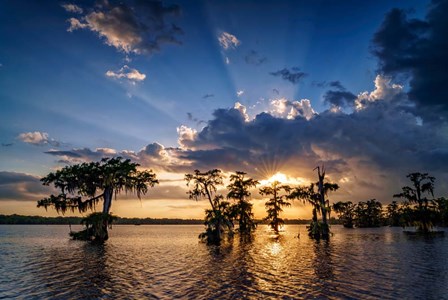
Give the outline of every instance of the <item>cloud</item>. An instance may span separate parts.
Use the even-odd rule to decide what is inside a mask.
[[[371,103],[380,100],[398,102],[404,102],[408,99],[406,98],[403,92],[403,86],[396,84],[392,83],[390,78],[381,75],[377,75],[374,82],[375,84],[375,90],[371,92],[367,92],[360,93],[354,103],[357,110],[364,108],[369,103]]]
[[[315,116],[317,114],[314,110],[311,105],[311,101],[307,99],[303,99],[299,101],[291,101],[284,98],[276,99],[270,101],[271,108],[270,112],[273,116],[290,119],[294,119],[298,117],[302,117],[308,120]]]
[[[257,66],[267,62],[267,58],[263,56],[261,56],[258,52],[254,50],[250,50],[248,54],[244,56],[244,59],[247,64],[257,65],[255,66]]]
[[[207,123],[203,120],[201,120],[193,116],[194,115],[190,112],[187,112],[187,117],[189,121],[193,121],[194,122],[198,124],[196,125],[199,125],[203,123]]]
[[[301,72],[299,68],[295,67],[294,67],[290,70],[286,68],[275,72],[270,72],[270,75],[277,76],[275,77],[280,77],[284,80],[288,81],[294,84],[298,84],[303,78],[307,76],[307,73]]]
[[[204,99],[210,98],[214,97],[214,94],[205,94],[205,95],[201,97]]]
[[[50,145],[55,147],[59,147],[62,143],[54,139],[50,138],[48,133],[44,132],[34,131],[36,132],[30,132],[22,133],[17,136],[17,139],[21,140],[23,142],[34,145],[41,146],[46,145]]]
[[[68,19],[70,26],[67,31],[71,32],[80,29],[87,29],[98,34],[99,37],[103,38],[106,44],[114,47],[118,50],[127,54],[131,53],[140,54],[152,54],[159,51],[162,46],[166,44],[181,44],[178,36],[183,34],[182,29],[170,21],[171,17],[180,16],[181,10],[178,5],[170,5],[166,6],[160,1],[136,1],[124,2],[106,1],[92,9],[81,17]]]
[[[146,78],[145,74],[141,73],[137,70],[126,65],[125,65],[116,72],[110,70],[105,73],[106,76],[111,78],[120,79],[126,79],[132,83],[134,83],[142,81]]]
[[[83,9],[80,7],[74,4],[62,4],[61,6],[68,12],[75,13],[83,14]]]
[[[104,157],[118,156],[119,152],[114,149],[106,148],[97,148],[94,150],[87,148],[76,148],[69,150],[59,150],[51,149],[43,152],[50,155],[59,157],[58,163],[70,164],[79,163],[89,161],[95,161],[99,160]]]
[[[22,173],[4,171],[0,171],[0,201],[5,200],[33,201],[36,201],[49,195],[52,190],[51,188],[42,185],[38,177]]]
[[[238,90],[240,91],[237,91],[236,95],[237,93],[237,97],[239,97],[243,95],[244,93],[244,91],[242,90]]]
[[[197,130],[181,124],[177,129],[179,147],[169,148],[157,143],[150,143],[139,151],[116,151],[116,155],[130,158],[144,167],[178,173],[190,172],[195,169],[206,170],[219,167],[226,172],[241,170],[258,179],[265,179],[278,172],[305,179],[310,182],[317,180],[313,170],[316,165],[326,164],[328,180],[341,184],[341,189],[332,199],[359,201],[374,198],[387,202],[400,186],[407,184],[405,175],[412,172],[429,172],[437,178],[437,192],[439,196],[448,193],[448,175],[445,171],[448,167],[448,127],[447,123],[418,122],[416,111],[407,109],[402,103],[407,96],[404,91],[385,77],[380,76],[375,79],[375,88],[369,92],[360,93],[357,99],[367,97],[360,108],[346,112],[339,110],[327,110],[319,114],[315,113],[309,100],[292,101],[284,98],[270,100],[270,109],[255,116],[249,116],[245,106],[237,102],[233,108],[215,110],[212,117],[201,130]],[[115,151],[98,149],[92,150],[85,148],[66,151],[51,150],[46,153],[62,158],[77,160],[85,159],[96,160]],[[376,182],[373,187],[369,182]]]
[[[2,147],[9,147],[13,145],[15,143],[1,143]]]
[[[218,40],[221,46],[224,50],[233,49],[234,49],[240,45],[241,43],[237,38],[236,36],[231,34],[227,32],[223,32],[218,36]]]
[[[332,90],[330,90],[325,93],[323,97],[325,102],[332,105],[339,107],[353,106],[354,103],[357,98],[357,96],[352,93],[348,91]]]
[[[427,121],[442,120],[447,120],[448,104],[448,90],[445,85],[448,80],[448,74],[445,69],[448,64],[448,45],[446,37],[448,36],[448,0],[431,1],[426,17],[422,20],[409,18],[406,10],[394,9],[387,13],[381,26],[375,34],[373,39],[372,52],[379,60],[379,69],[381,73],[394,77],[409,78],[410,87],[408,93],[409,99],[415,103],[417,108]],[[442,110],[445,114],[439,114]]]

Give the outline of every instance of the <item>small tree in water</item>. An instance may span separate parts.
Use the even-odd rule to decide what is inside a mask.
[[[281,185],[279,181],[274,181],[271,186],[259,188],[261,189],[259,191],[261,195],[273,196],[265,204],[267,210],[268,216],[264,219],[270,221],[269,224],[273,230],[277,233],[279,232],[279,227],[284,224],[283,219],[279,217],[280,212],[283,212],[282,207],[292,205],[288,201],[286,195],[281,195],[282,190],[287,193],[289,193],[291,189],[289,185]]]
[[[254,188],[260,183],[256,180],[249,178],[245,178],[246,173],[237,171],[236,173],[231,175],[230,178],[231,183],[227,187],[229,191],[227,195],[227,199],[233,199],[238,202],[233,206],[234,212],[239,223],[239,227],[238,229],[240,233],[246,234],[251,233],[255,229],[256,225],[254,221],[254,216],[252,212],[252,206],[254,206],[249,202],[249,198],[251,194],[249,191],[250,188]]]
[[[409,201],[409,203],[418,205],[414,213],[413,224],[408,224],[416,226],[418,231],[424,233],[429,233],[433,226],[431,219],[431,211],[429,205],[429,203],[433,201],[424,196],[424,194],[434,197],[434,185],[435,177],[429,176],[428,173],[415,173],[409,173],[406,177],[410,179],[412,183],[412,186],[406,186],[402,187],[402,193],[396,194],[392,197],[403,198]]]
[[[334,183],[324,182],[325,174],[324,168],[316,167],[318,171],[318,177],[319,181],[315,184],[311,184],[307,187],[302,187],[300,186],[296,188],[290,193],[289,198],[301,200],[312,205],[313,207],[312,213],[313,213],[312,221],[308,229],[310,236],[317,239],[321,238],[328,238],[330,233],[329,227],[327,219],[331,209],[329,205],[329,202],[326,198],[328,192],[337,190],[340,187]],[[322,218],[321,222],[318,221],[317,214],[320,214]]]
[[[231,236],[233,233],[232,210],[229,202],[223,200],[223,195],[215,195],[217,191],[217,186],[222,185],[223,183],[223,175],[221,174],[221,170],[215,169],[203,173],[196,169],[193,174],[186,174],[185,177],[188,186],[191,186],[191,189],[188,193],[190,199],[198,200],[204,198],[205,198],[210,202],[211,209],[206,210],[205,222],[206,230],[204,233],[200,234],[199,238],[205,240],[209,243],[215,244],[219,244],[226,232]]]
[[[101,213],[93,213],[83,219],[83,223],[87,228],[80,232],[70,234],[76,239],[91,240],[102,242],[108,239],[108,229],[114,218],[110,213],[113,195],[116,195],[123,191],[128,192],[135,192],[139,198],[148,191],[148,187],[152,187],[158,183],[156,176],[152,171],[137,171],[139,164],[133,163],[128,159],[125,160],[119,156],[115,158],[104,158],[98,162],[83,163],[65,167],[60,170],[50,173],[41,179],[44,185],[48,186],[52,184],[62,192],[58,195],[50,195],[50,197],[39,200],[37,207],[54,207],[58,213],[64,214],[68,210],[72,212],[76,210],[83,213],[89,210],[94,210],[99,201],[103,200],[103,209]]]

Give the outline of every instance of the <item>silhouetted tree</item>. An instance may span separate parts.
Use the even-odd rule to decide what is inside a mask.
[[[96,204],[102,199],[103,205],[102,213],[93,213],[83,219],[83,223],[86,227],[86,229],[78,233],[73,234],[73,238],[93,240],[100,242],[108,239],[108,229],[114,217],[110,215],[110,210],[113,197],[123,191],[128,192],[135,192],[139,198],[148,191],[148,187],[152,187],[158,183],[156,176],[152,171],[137,171],[139,164],[133,163],[128,159],[125,160],[121,157],[114,158],[104,158],[98,162],[83,163],[65,167],[55,172],[50,173],[41,179],[44,185],[48,186],[52,184],[62,192],[58,195],[50,195],[50,197],[38,201],[38,207],[54,207],[58,213],[64,214],[67,210],[74,212],[76,210],[82,213],[94,209]]]
[[[218,186],[223,185],[223,176],[221,170],[215,169],[203,173],[196,169],[193,174],[185,174],[185,180],[187,181],[187,185],[191,188],[188,193],[190,199],[198,200],[205,197],[210,203],[211,209],[206,210],[205,222],[204,222],[207,230],[198,237],[205,240],[209,243],[219,244],[223,238],[223,234],[226,232],[231,236],[233,232],[232,211],[229,202],[223,200],[223,195],[216,195],[217,189]]]
[[[229,191],[227,195],[227,199],[233,199],[237,202],[233,207],[239,223],[239,227],[238,229],[240,233],[249,233],[255,229],[256,225],[254,221],[254,216],[252,212],[252,204],[248,201],[251,194],[249,190],[250,188],[254,188],[260,183],[256,180],[249,178],[245,178],[246,173],[237,171],[230,176],[230,183],[227,187]]]
[[[437,220],[437,224],[440,226],[448,226],[448,199],[444,197],[439,197],[441,198],[434,199],[433,206],[434,204],[434,212],[438,215],[436,216]]]
[[[259,191],[261,195],[272,196],[265,204],[267,210],[268,216],[264,219],[270,221],[269,224],[273,230],[277,233],[279,232],[279,226],[284,225],[284,220],[278,216],[283,211],[281,207],[288,206],[292,205],[287,201],[286,194],[282,194],[281,195],[282,191],[289,193],[291,189],[289,185],[282,185],[279,181],[274,181],[270,186],[262,187]]]
[[[355,225],[358,227],[377,227],[381,226],[382,222],[382,204],[375,199],[371,199],[366,202],[359,202],[355,209]]]
[[[290,199],[298,199],[310,204],[313,206],[312,215],[313,213],[312,221],[308,229],[310,236],[317,239],[321,238],[328,238],[330,232],[327,217],[329,217],[331,209],[328,199],[326,197],[330,191],[335,191],[340,187],[334,183],[324,182],[325,178],[325,168],[315,167],[318,171],[318,177],[319,181],[315,184],[311,184],[307,187],[300,186],[293,189],[289,196]],[[319,213],[323,219],[319,223],[317,216]]]
[[[413,225],[417,227],[417,230],[423,233],[429,233],[433,226],[431,219],[431,212],[429,207],[429,203],[433,200],[424,196],[424,194],[434,197],[434,184],[435,178],[427,174],[429,173],[420,173],[411,173],[406,176],[412,182],[412,186],[406,186],[402,187],[402,193],[396,194],[392,197],[403,198],[410,202],[409,203],[417,205],[417,209],[414,214]]]
[[[339,201],[339,202],[333,204],[333,209],[338,215],[340,221],[342,221],[342,225],[347,228],[353,228],[354,224],[354,215],[355,205],[351,202],[350,201],[346,202]]]
[[[401,213],[399,204],[395,201],[393,201],[386,207],[387,213],[386,215],[387,219],[387,224],[390,226],[401,226]]]

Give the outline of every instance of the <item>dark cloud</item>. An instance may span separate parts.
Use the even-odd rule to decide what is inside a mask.
[[[302,79],[308,75],[307,73],[301,72],[299,68],[295,67],[294,66],[291,70],[286,68],[279,70],[275,72],[270,72],[270,75],[277,76],[275,77],[280,77],[284,80],[286,80],[292,83],[293,84],[298,84]]]
[[[310,84],[313,86],[320,88],[324,88],[329,87],[334,88],[340,90],[345,90],[345,88],[341,83],[340,81],[329,81],[331,82],[323,81],[314,81]]]
[[[190,163],[175,170],[186,171],[194,168],[207,169],[219,167],[227,171],[242,170],[258,178],[263,178],[278,171],[308,178],[315,178],[312,169],[317,165],[326,164],[330,178],[343,185],[347,196],[366,197],[372,196],[383,199],[392,195],[397,187],[405,183],[405,175],[411,172],[420,171],[429,172],[438,178],[439,191],[448,192],[446,181],[448,177],[445,171],[448,167],[448,139],[446,135],[447,125],[441,127],[428,123],[419,124],[415,115],[401,107],[397,102],[391,101],[396,95],[377,91],[370,93],[378,96],[374,100],[365,102],[363,107],[350,113],[326,111],[309,119],[301,118],[280,118],[267,113],[259,114],[249,122],[238,109],[220,109],[215,111],[213,117],[202,130],[182,143],[185,149],[178,149],[175,153],[178,159]],[[383,189],[377,190],[365,182],[374,182]],[[386,98],[378,98],[381,94]]]
[[[106,44],[114,47],[126,53],[147,54],[151,54],[159,51],[162,46],[166,44],[182,44],[178,38],[183,32],[181,28],[171,22],[172,17],[180,16],[181,10],[178,5],[164,5],[163,1],[153,0],[144,1],[142,0],[135,0],[126,2],[110,1],[104,1],[101,5],[97,5],[94,9],[87,9],[87,13],[79,18],[71,18],[68,20],[70,24],[68,31],[73,31],[79,29],[87,29],[97,33],[100,37],[105,39]]]
[[[272,88],[272,92],[276,94],[277,95],[279,95],[280,91],[279,93],[279,90],[274,88],[273,90]]]
[[[198,119],[197,117],[194,117],[192,113],[188,112],[187,111],[187,116],[188,120],[194,122],[198,125],[203,124],[201,123],[206,123],[206,121]]]
[[[2,147],[9,147],[13,145],[15,143],[2,143],[2,145],[1,143]]]
[[[214,97],[214,94],[205,94],[205,95],[201,97],[204,99],[206,99]]]
[[[331,81],[329,84],[330,87],[335,88],[341,90],[346,90],[344,86],[342,85],[340,81]]]
[[[52,189],[48,187],[41,185],[40,178],[30,175],[22,173],[10,172],[4,171],[0,171],[0,201],[5,200],[33,201],[36,201],[46,196],[48,196]]]
[[[325,102],[332,105],[340,107],[353,106],[354,102],[357,98],[357,96],[352,93],[348,91],[334,90],[330,90],[325,93],[323,97]]]
[[[427,121],[438,119],[446,120],[446,114],[448,110],[448,90],[445,85],[448,80],[448,74],[445,69],[448,64],[448,22],[448,0],[433,0],[424,20],[410,19],[404,10],[394,9],[387,14],[381,26],[374,36],[372,50],[373,54],[379,58],[379,65],[380,71],[391,76],[409,77],[410,88],[408,93],[410,100],[416,104],[417,108]],[[445,114],[440,114],[441,110]]]
[[[244,56],[244,59],[247,64],[257,65],[255,66],[257,66],[267,62],[267,58],[263,56],[256,51],[254,50],[250,50],[248,54]]]
[[[344,86],[342,85],[340,81],[332,81],[327,84],[324,84],[337,90],[328,90],[323,96],[325,103],[335,106],[340,107],[351,107],[354,105],[355,101],[358,97],[354,94],[346,90]]]

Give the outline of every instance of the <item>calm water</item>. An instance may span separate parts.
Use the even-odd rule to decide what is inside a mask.
[[[428,239],[405,236],[399,228],[358,229],[350,230],[333,225],[334,235],[328,243],[311,241],[305,234],[305,227],[289,225],[277,240],[264,226],[259,227],[252,241],[240,241],[237,236],[231,244],[214,247],[198,242],[197,237],[204,227],[192,225],[168,226],[115,226],[110,233],[110,240],[101,247],[82,242],[68,240],[68,226],[42,226],[0,225],[0,299],[134,299],[138,298],[155,299],[217,299],[304,299],[448,299],[448,237]],[[300,230],[301,238],[295,237]]]

